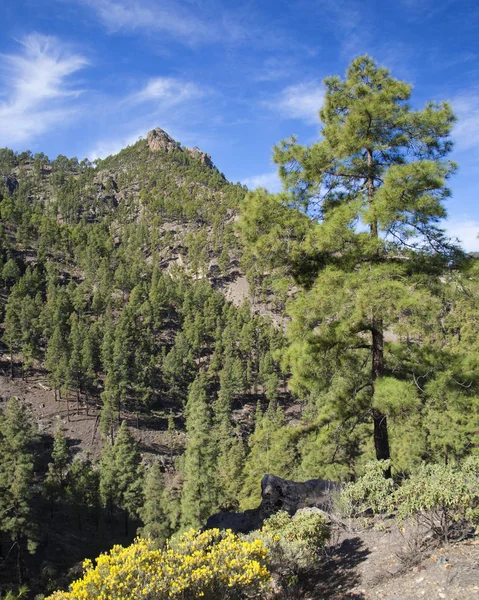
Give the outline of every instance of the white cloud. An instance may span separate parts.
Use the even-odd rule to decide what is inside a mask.
[[[253,189],[260,187],[266,188],[269,192],[274,193],[281,191],[282,187],[281,181],[276,171],[272,172],[266,173],[245,178],[240,182],[248,187],[248,188]]]
[[[479,90],[472,90],[465,94],[456,96],[452,101],[452,106],[458,118],[457,122],[453,129],[452,135],[456,145],[456,147],[459,151],[468,150],[473,150],[479,147]]]
[[[479,231],[479,221],[465,217],[463,220],[453,220],[446,223],[446,230],[449,236],[454,238],[458,238],[462,246],[465,250],[470,252],[475,251],[479,251],[479,241],[478,237]]]
[[[52,128],[62,125],[73,117],[75,110],[72,100],[80,94],[82,90],[74,89],[68,84],[70,76],[88,64],[85,58],[77,54],[72,53],[55,38],[34,33],[21,40],[22,53],[14,55],[0,55],[0,65],[5,92],[0,99],[0,145],[13,145],[26,142]]]
[[[110,32],[130,31],[163,32],[183,39],[189,43],[194,43],[202,40],[209,41],[216,36],[216,31],[212,24],[193,16],[192,11],[187,9],[186,5],[170,1],[136,0],[132,2],[124,0],[76,0],[80,3],[89,7],[96,12],[99,19]]]
[[[127,100],[138,103],[142,102],[151,101],[159,102],[166,106],[171,106],[189,100],[202,97],[205,93],[200,87],[193,83],[167,77],[158,77],[150,79],[144,88],[138,92],[130,96]]]
[[[318,124],[318,112],[324,100],[324,87],[316,82],[304,82],[297,85],[290,86],[282,90],[278,98],[272,101],[265,102],[266,106],[282,115],[284,118],[288,118],[301,120],[309,124]]]

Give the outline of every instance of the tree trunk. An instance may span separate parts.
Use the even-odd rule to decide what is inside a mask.
[[[372,318],[372,369],[373,399],[376,389],[375,381],[382,376],[384,369],[384,345],[383,320],[373,313]],[[376,456],[377,460],[388,460],[390,457],[390,452],[387,423],[387,417],[380,410],[373,408],[372,413],[374,428],[374,441]],[[367,181],[368,201],[371,208],[374,202],[374,187],[373,154],[372,149],[367,148],[368,168],[368,176]],[[372,239],[378,239],[378,225],[377,220],[373,217],[370,227],[370,235]],[[389,467],[385,473],[386,477],[391,478],[391,470]]]
[[[372,339],[372,368],[373,396],[375,392],[375,381],[382,375],[384,367],[384,348],[383,325],[382,320],[373,318]],[[390,456],[387,422],[387,417],[379,410],[373,407],[372,412],[374,427],[374,441],[376,456],[377,460],[388,460]],[[391,477],[391,470],[389,467],[385,473],[385,477]]]
[[[17,547],[17,576],[19,585],[23,584],[24,577],[23,576],[23,557],[21,545],[20,540],[20,536],[17,535],[16,539]]]

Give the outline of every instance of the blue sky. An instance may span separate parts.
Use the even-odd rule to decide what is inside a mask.
[[[326,75],[343,74],[351,59],[365,52],[390,69],[393,75],[414,84],[412,103],[417,108],[429,100],[451,100],[459,120],[454,130],[454,158],[461,167],[451,184],[453,196],[448,203],[448,231],[461,239],[468,250],[479,250],[479,174],[479,4],[474,0],[398,0],[388,3],[383,0],[269,0],[238,2],[207,0],[2,0],[0,11],[0,146],[46,152],[52,158],[60,153],[81,158],[104,157],[133,142],[154,127],[160,126],[185,145],[197,146],[211,154],[216,165],[230,180],[277,189],[278,183],[271,157],[271,146],[294,132],[304,144],[317,140],[319,125],[317,114],[323,95],[322,80]]]

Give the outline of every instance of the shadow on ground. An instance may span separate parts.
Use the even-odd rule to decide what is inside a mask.
[[[360,580],[357,567],[360,563],[366,560],[370,552],[363,542],[359,537],[346,539],[337,545],[330,548],[328,552],[329,557],[315,575],[316,584],[313,589],[317,597],[327,600],[337,600],[341,599],[356,600],[363,600],[365,597],[362,593],[351,591],[360,584]]]

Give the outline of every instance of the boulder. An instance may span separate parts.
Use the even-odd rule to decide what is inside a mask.
[[[273,475],[265,475],[262,480],[261,484],[262,494],[262,501],[261,505],[264,511],[271,514],[280,510],[285,510],[291,515],[301,508],[310,507],[316,507],[327,512],[331,510],[333,502],[334,494],[341,490],[342,485],[328,480],[316,479],[300,482],[289,481]]]
[[[335,494],[341,490],[342,484],[327,480],[316,479],[303,482],[297,482],[286,480],[276,476],[267,474],[263,478],[261,484],[261,493],[262,499],[260,505],[255,509],[238,512],[221,512],[211,516],[206,523],[205,529],[217,528],[222,529],[229,529],[238,533],[246,533],[260,528],[265,520],[274,513],[283,510],[287,511],[290,515],[294,515],[297,511],[311,509],[320,513],[329,521],[331,520],[328,516],[332,508]]]

